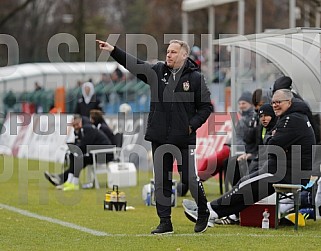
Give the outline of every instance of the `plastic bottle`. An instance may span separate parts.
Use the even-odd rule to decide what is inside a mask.
[[[270,212],[269,214],[267,207],[263,213],[262,225],[262,229],[269,229],[269,220]]]
[[[118,195],[116,191],[112,191],[110,195],[110,201],[113,202],[117,202],[118,200]]]
[[[123,192],[119,192],[118,201],[121,202],[126,202],[126,194]]]
[[[151,206],[151,193],[149,192],[147,192],[147,195],[145,203],[146,203],[146,206]]]

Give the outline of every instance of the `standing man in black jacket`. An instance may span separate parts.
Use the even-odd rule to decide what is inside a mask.
[[[166,62],[159,62],[155,64],[150,64],[141,60],[106,42],[98,40],[100,49],[110,52],[112,57],[140,79],[149,85],[151,89],[151,101],[146,134],[144,139],[151,141],[154,165],[155,188],[156,204],[157,213],[160,219],[160,223],[156,229],[151,232],[153,234],[162,234],[173,233],[173,229],[171,221],[171,204],[172,182],[173,163],[175,158],[177,161],[182,183],[188,185],[192,195],[198,205],[198,218],[194,230],[196,232],[202,232],[206,231],[209,217],[209,212],[206,205],[207,201],[202,184],[196,174],[195,161],[196,130],[205,122],[213,110],[213,107],[210,101],[210,93],[196,63],[189,58],[190,48],[186,42],[179,40],[171,40],[167,49]]]

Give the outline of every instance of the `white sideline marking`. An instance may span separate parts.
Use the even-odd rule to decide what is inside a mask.
[[[202,234],[192,233],[185,233],[179,234],[177,233],[165,235],[139,234],[111,234],[91,229],[74,224],[49,217],[43,216],[24,210],[3,204],[0,203],[0,207],[13,212],[18,213],[25,216],[45,221],[67,227],[93,235],[98,236],[121,237],[159,237],[161,236],[165,238],[186,236],[187,237],[204,237],[204,235],[208,236],[219,237],[233,237],[237,236],[252,237],[271,237],[273,238],[282,236],[283,237],[294,237],[294,238],[307,236],[305,237],[320,239],[321,237],[320,235],[314,235],[314,236],[296,233],[290,234],[245,234],[241,233],[231,234],[221,234],[216,232],[214,233],[209,233],[212,229],[215,230],[215,227],[209,228],[206,233]]]
[[[0,207],[1,207],[8,210],[28,217],[35,218],[39,220],[45,221],[74,229],[97,236],[109,236],[110,234],[104,232],[98,231],[84,227],[71,223],[56,219],[49,217],[43,216],[24,210],[10,206],[3,204],[0,203]]]

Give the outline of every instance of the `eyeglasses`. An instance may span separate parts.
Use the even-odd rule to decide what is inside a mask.
[[[272,107],[274,105],[280,105],[282,102],[287,101],[291,101],[286,99],[284,100],[276,100],[271,102]]]

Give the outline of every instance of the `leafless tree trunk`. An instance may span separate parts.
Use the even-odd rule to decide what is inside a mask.
[[[24,3],[18,6],[10,12],[3,18],[2,19],[1,21],[0,19],[0,28],[2,28],[2,26],[3,26],[18,13],[22,10],[23,10],[31,3],[35,1],[36,0],[26,0]]]

